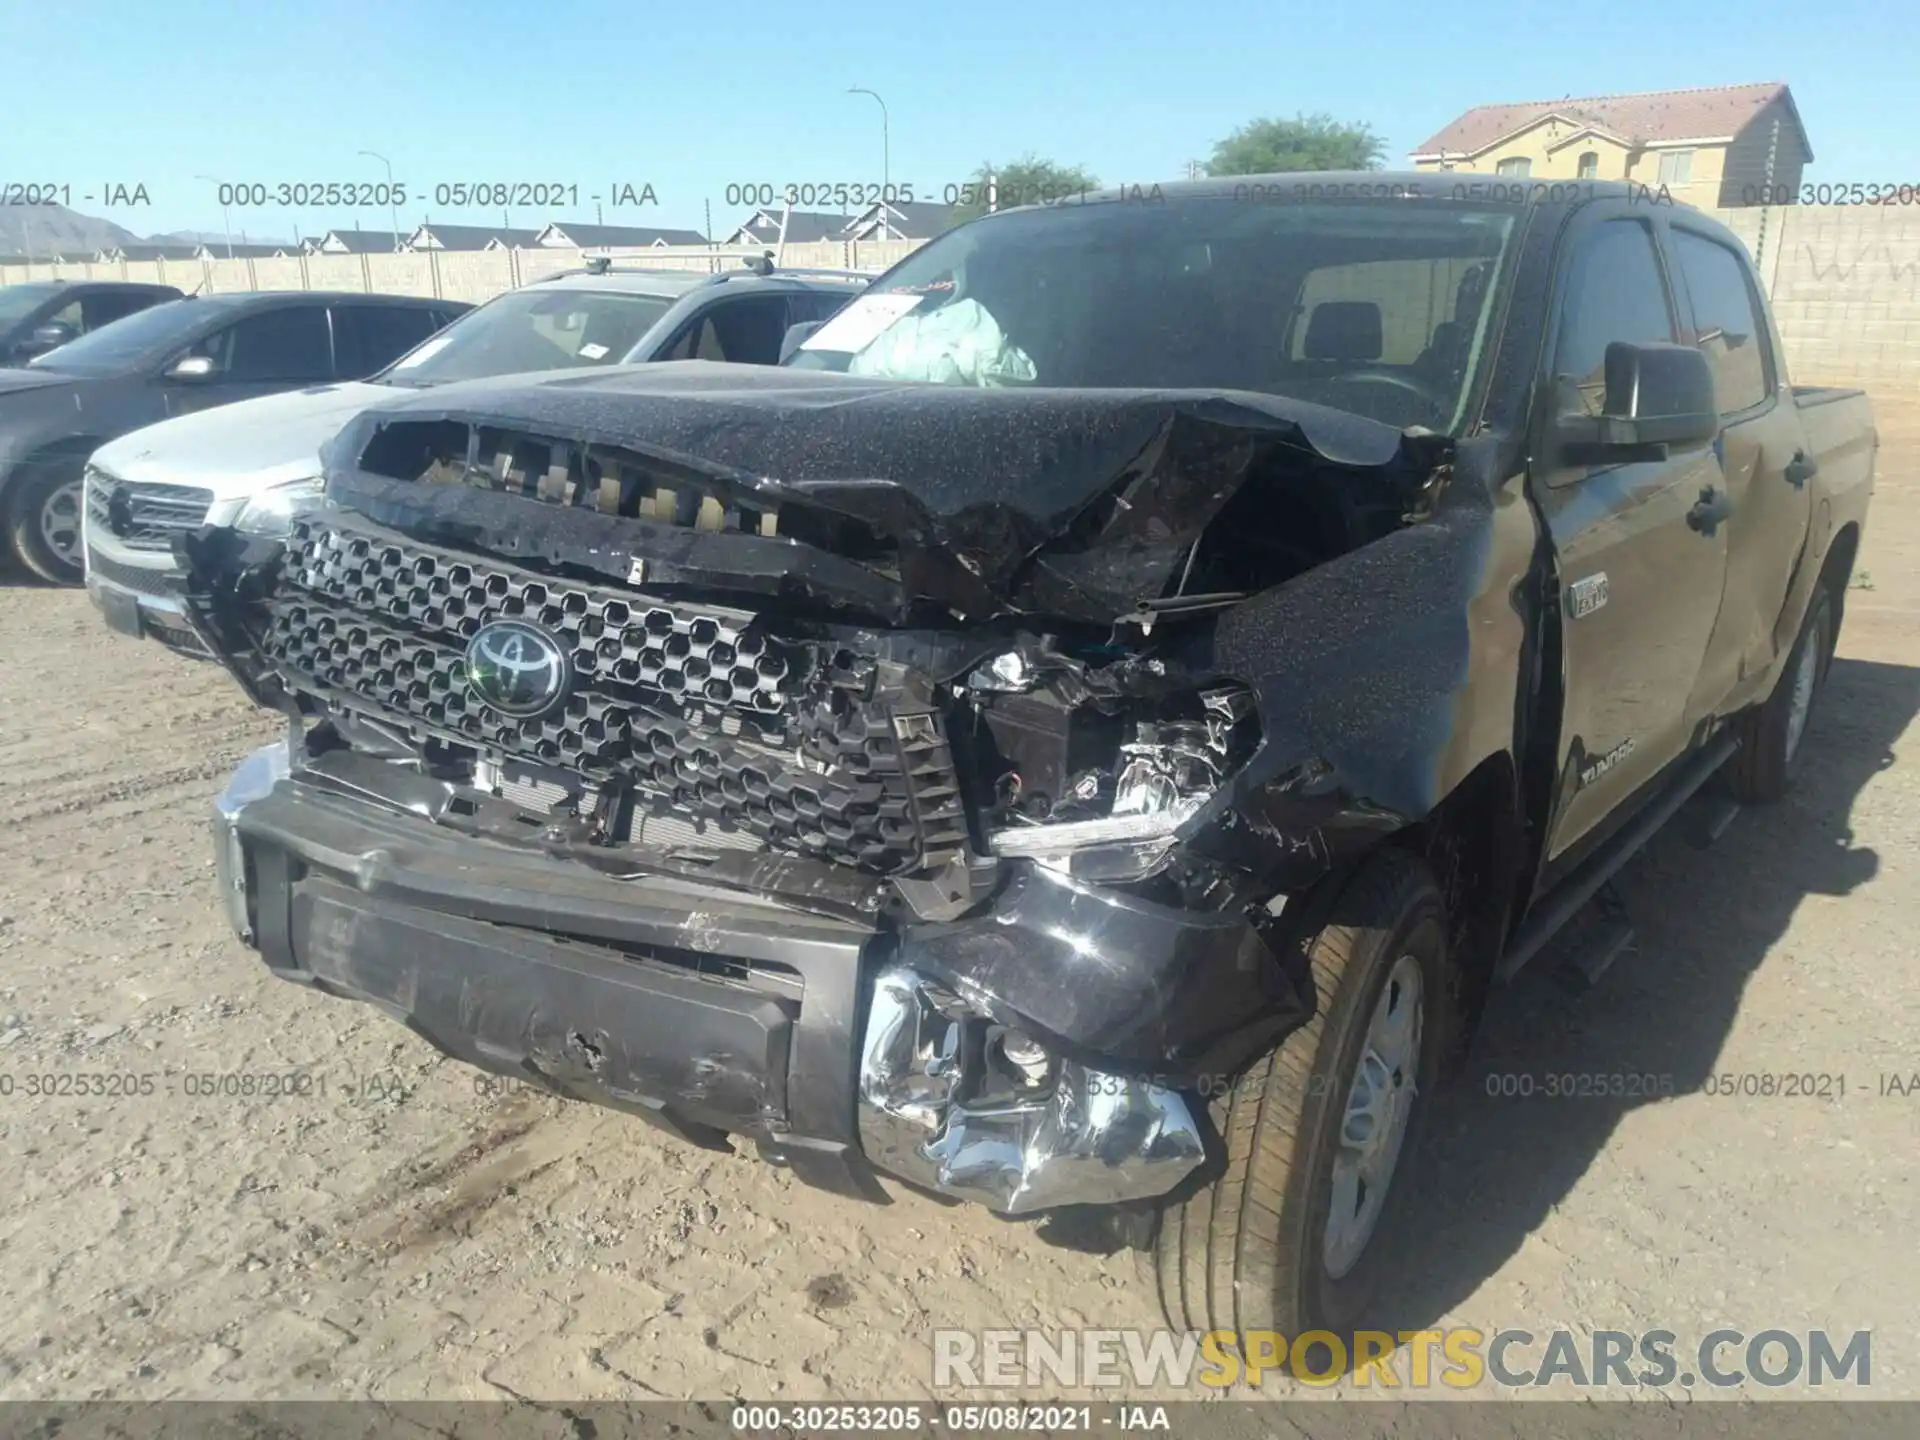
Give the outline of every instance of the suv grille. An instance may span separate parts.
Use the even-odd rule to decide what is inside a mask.
[[[199,529],[214,499],[212,490],[188,486],[127,482],[92,468],[86,474],[86,501],[90,525],[105,529],[129,549],[170,551],[173,534]]]
[[[181,595],[185,588],[184,578],[174,571],[149,569],[116,561],[100,553],[97,547],[90,544],[87,551],[87,570],[90,575],[135,593],[158,598],[172,598]]]
[[[893,874],[937,863],[966,843],[965,821],[943,725],[931,706],[882,689],[874,662],[828,646],[790,642],[768,634],[750,612],[677,604],[547,576],[349,525],[330,515],[295,520],[263,647],[291,688],[330,705],[400,723],[419,741],[434,738],[632,788],[636,801],[664,802],[687,816],[773,846]],[[513,617],[543,625],[572,649],[577,684],[560,711],[532,720],[509,719],[477,700],[465,682],[465,643],[485,622]]]

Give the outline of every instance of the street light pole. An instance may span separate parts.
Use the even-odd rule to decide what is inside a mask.
[[[877,92],[865,87],[850,87],[847,93],[865,94],[876,100],[882,110],[883,165],[881,198],[882,204],[890,204],[890,187],[889,125],[887,108],[883,99]]]
[[[388,183],[390,206],[390,222],[393,228],[393,242],[396,252],[400,249],[401,237],[398,225],[397,206],[397,194],[393,181],[393,173],[391,163],[381,154],[367,150],[361,150],[357,154],[380,160],[386,171]]]
[[[226,237],[227,259],[234,260],[232,235],[228,202],[222,201],[223,217],[223,227]],[[216,194],[218,198],[218,187],[223,183],[214,177],[197,174],[194,178],[216,184]]]

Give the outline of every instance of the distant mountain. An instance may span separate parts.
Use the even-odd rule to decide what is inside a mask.
[[[211,244],[224,243],[226,236],[225,232],[182,230],[157,234],[147,237],[148,243],[165,244]],[[236,232],[235,239],[239,240],[239,232]]]
[[[142,237],[112,222],[77,212],[58,205],[38,206],[0,206],[0,254],[45,256],[56,253],[71,258],[91,254],[108,246],[144,243],[187,245],[205,243],[218,245],[226,239],[225,232],[182,230]],[[238,231],[234,237],[236,243],[243,238]]]
[[[38,206],[0,206],[0,254],[69,255],[89,254],[108,246],[141,242],[138,235],[112,222],[81,214],[58,204]]]

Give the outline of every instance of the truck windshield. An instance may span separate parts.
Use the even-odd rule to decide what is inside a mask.
[[[866,376],[979,386],[1218,389],[1253,391],[1307,400],[1393,424],[1450,431],[1459,426],[1488,342],[1490,304],[1515,229],[1512,212],[1410,199],[1282,203],[1185,196],[1175,199],[1067,203],[991,216],[947,233],[914,253],[806,341],[787,363]]]
[[[620,364],[673,303],[670,297],[588,289],[543,289],[537,286],[506,294],[471,312],[412,350],[375,379],[381,383],[419,387],[525,372]]]

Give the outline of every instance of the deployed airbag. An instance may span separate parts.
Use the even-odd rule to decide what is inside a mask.
[[[1031,358],[1010,342],[992,315],[975,300],[963,299],[924,315],[909,315],[899,320],[851,358],[847,374],[866,377],[988,387],[1008,383],[1032,383],[1037,377]]]

